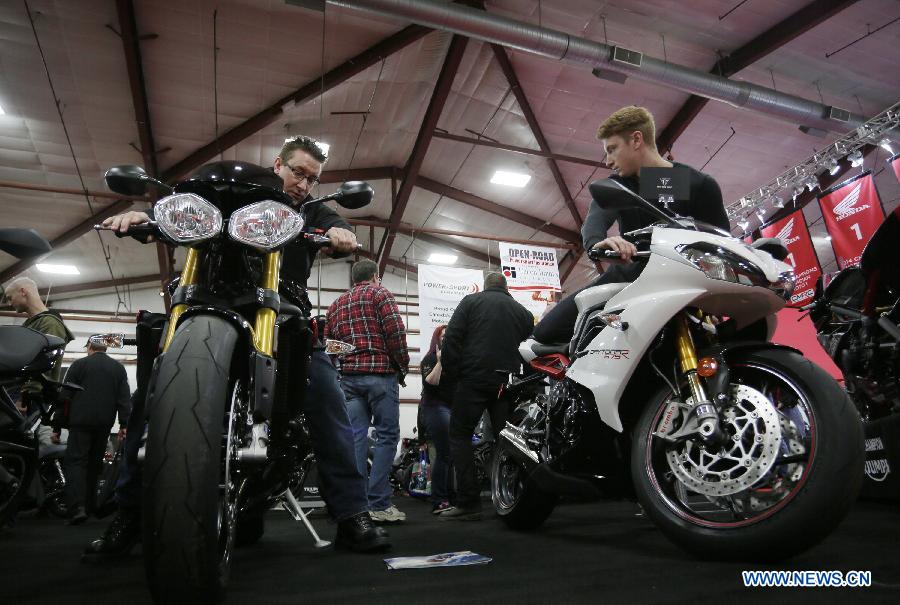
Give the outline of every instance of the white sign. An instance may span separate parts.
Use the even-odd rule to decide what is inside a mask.
[[[420,339],[420,352],[422,357],[428,352],[433,332],[438,326],[448,324],[459,302],[467,295],[481,291],[484,278],[481,270],[458,268],[434,265],[420,264],[418,270],[419,317]]]
[[[502,272],[507,280],[509,291],[543,291],[560,292],[561,288],[556,249],[518,244],[501,243],[499,244]]]

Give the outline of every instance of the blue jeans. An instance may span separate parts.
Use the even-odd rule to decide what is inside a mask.
[[[391,488],[389,479],[399,439],[399,387],[397,374],[344,374],[341,381],[353,431],[357,467],[364,475],[367,467],[368,441],[368,432],[370,424],[375,428],[375,443],[372,467],[368,482],[368,498],[369,510],[375,511],[384,510],[391,506]]]
[[[451,414],[451,409],[443,405],[422,405],[423,422],[436,451],[435,460],[432,461],[432,494],[431,499],[434,504],[438,504],[449,499],[450,440],[449,435],[449,430]]]

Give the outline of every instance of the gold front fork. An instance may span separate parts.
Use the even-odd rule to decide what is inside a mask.
[[[698,361],[695,347],[691,333],[687,312],[682,312],[678,318],[676,326],[676,346],[682,373],[686,375],[695,404],[707,401],[706,394],[697,372]]]
[[[196,283],[199,266],[201,258],[198,250],[194,248],[189,248],[187,254],[184,268],[179,283],[179,287],[193,285]],[[166,335],[163,341],[162,351],[165,352],[168,348],[174,336],[175,330],[181,315],[187,308],[187,304],[178,304],[172,306]]]
[[[257,350],[265,355],[272,356],[274,347],[274,330],[276,318],[276,313],[273,309],[263,308],[257,311],[255,320],[254,333],[254,344]],[[264,264],[262,288],[274,291],[278,291],[281,252],[271,252],[266,255]]]

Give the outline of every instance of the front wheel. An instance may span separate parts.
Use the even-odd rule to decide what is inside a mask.
[[[698,557],[722,560],[780,560],[804,551],[827,536],[845,516],[861,488],[864,461],[863,432],[860,418],[843,389],[823,370],[791,350],[768,348],[736,353],[729,358],[730,375],[729,400],[720,410],[720,426],[727,436],[722,447],[708,447],[696,440],[672,444],[655,435],[659,432],[671,435],[684,422],[686,405],[676,401],[670,389],[663,389],[646,407],[635,429],[631,469],[637,495],[646,512],[669,539]]]
[[[233,414],[226,414],[232,383],[229,372],[237,338],[237,330],[220,318],[200,315],[186,319],[179,327],[168,350],[162,357],[148,392],[148,428],[143,489],[144,511],[143,539],[147,580],[155,603],[209,603],[222,598],[234,537],[234,510],[229,496],[231,484],[226,445],[232,427],[229,421]]]

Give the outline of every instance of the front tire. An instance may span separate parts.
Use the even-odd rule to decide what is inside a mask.
[[[179,327],[167,352],[163,355],[148,393],[149,429],[147,438],[143,493],[144,505],[143,539],[147,580],[155,603],[206,603],[220,601],[227,578],[231,547],[233,543],[233,521],[224,514],[223,490],[220,486],[223,476],[223,435],[226,431],[226,407],[231,387],[230,368],[238,333],[230,324],[220,318],[200,315],[186,319]]]
[[[744,393],[746,398],[734,397],[723,409],[722,427],[730,433],[723,450],[713,451],[688,442],[673,446],[652,434],[665,425],[668,433],[678,427],[667,423],[679,418],[670,389],[662,389],[645,409],[635,429],[631,471],[638,498],[646,512],[669,539],[698,557],[720,560],[773,561],[785,559],[816,545],[840,523],[857,497],[863,478],[864,451],[861,419],[844,391],[826,372],[797,353],[783,349],[770,348],[738,353],[730,357],[731,393]],[[775,439],[774,426],[781,434]]]

